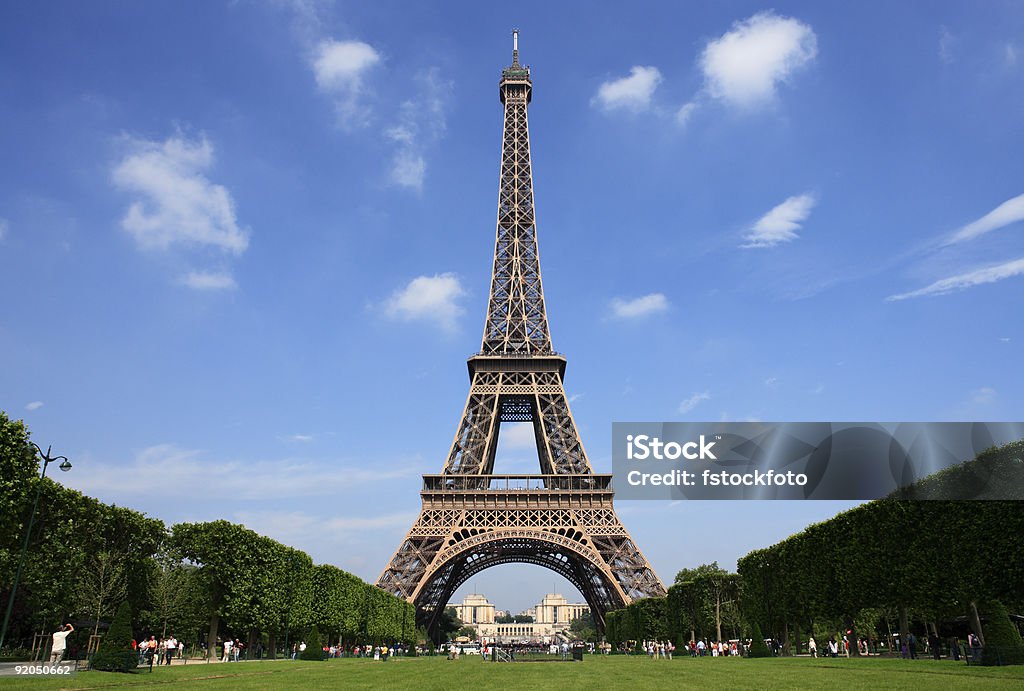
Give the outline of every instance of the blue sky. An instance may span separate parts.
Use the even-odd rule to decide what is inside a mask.
[[[465,358],[479,348],[493,248],[501,119],[496,80],[510,58],[512,26],[535,81],[530,116],[542,267],[555,348],[569,356],[566,386],[593,465],[609,473],[612,420],[1015,420],[1023,402],[1020,307],[1024,282],[1024,6],[1020,3],[631,3],[519,3],[514,11],[475,3],[281,3],[4,3],[0,8],[0,180],[0,408],[27,421],[37,441],[73,458],[75,470],[59,479],[92,495],[172,521],[230,518],[373,581],[417,514],[419,474],[440,472],[466,396]],[[838,502],[621,503],[618,511],[663,580],[704,561],[725,564],[849,506]],[[567,583],[538,568],[508,566],[485,571],[468,586],[515,610],[530,606],[553,586],[573,596]],[[537,468],[520,432],[504,438],[496,470],[521,473]]]

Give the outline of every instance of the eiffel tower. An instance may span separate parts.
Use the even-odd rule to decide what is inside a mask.
[[[505,111],[493,273],[481,351],[467,360],[471,385],[466,405],[442,474],[423,476],[421,513],[377,581],[377,586],[417,605],[417,624],[435,636],[440,615],[458,587],[485,568],[508,563],[528,563],[547,567],[569,580],[584,595],[599,629],[603,630],[605,613],[643,597],[664,595],[666,590],[614,512],[611,475],[594,474],[577,431],[563,386],[566,359],[552,349],[542,286],[536,232],[527,112],[532,95],[530,69],[519,64],[517,31],[513,32],[513,64],[502,71],[498,92]],[[493,468],[500,427],[503,422],[532,422],[541,475],[494,475]]]

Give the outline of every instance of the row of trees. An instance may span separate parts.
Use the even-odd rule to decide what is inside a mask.
[[[906,642],[915,620],[917,635],[938,634],[940,622],[955,622],[959,618],[988,644],[1003,648],[1002,656],[1024,660],[1024,645],[1005,612],[1024,612],[1024,565],[1020,540],[1024,532],[1024,503],[1013,501],[909,501],[891,498],[865,504],[805,530],[771,547],[752,552],[738,561],[738,574],[730,574],[713,564],[680,572],[667,597],[641,600],[606,616],[606,637],[613,645],[627,640],[670,639],[684,642],[698,637],[719,640],[764,635],[779,640],[783,651],[789,650],[791,634],[846,631],[852,640],[859,635],[875,639],[879,623],[896,622],[896,630]],[[931,497],[932,482],[947,484],[951,475],[978,477],[977,483],[1016,472],[1016,482],[1024,484],[1024,441],[985,451],[975,460],[915,485],[913,493]]]
[[[40,488],[40,499],[7,639],[9,647],[30,642],[34,631],[53,631],[66,620],[76,621],[75,642],[84,647],[87,635],[102,630],[121,602],[128,602],[137,633],[171,634],[195,644],[205,631],[210,642],[227,636],[248,641],[252,650],[262,643],[272,652],[285,637],[303,638],[314,624],[332,640],[379,642],[416,639],[414,607],[331,565],[314,565],[309,555],[226,521],[175,524],[169,531],[162,521],[129,509],[105,504],[47,479],[39,484],[40,467],[24,425],[0,411],[0,596],[6,606],[34,496]]]

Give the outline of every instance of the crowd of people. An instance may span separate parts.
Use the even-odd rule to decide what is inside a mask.
[[[163,664],[170,665],[174,658],[183,658],[185,654],[185,641],[179,641],[172,635],[158,639],[151,635],[149,639],[144,639],[140,642],[133,639],[132,644],[138,655],[138,665],[154,664],[158,665]]]

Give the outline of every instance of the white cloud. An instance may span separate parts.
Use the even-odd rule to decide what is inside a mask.
[[[678,410],[679,414],[685,414],[690,412],[698,406],[701,402],[711,399],[710,392],[704,391],[705,392],[694,393],[692,396],[680,403]]]
[[[44,406],[44,402],[40,401],[32,401],[25,406],[25,410],[30,411],[34,411]]]
[[[757,248],[772,247],[780,243],[789,242],[799,237],[795,231],[801,228],[801,224],[807,219],[816,202],[815,198],[809,193],[789,198],[772,209],[755,223],[744,237],[745,243],[740,247],[749,248]]]
[[[662,80],[661,72],[655,67],[651,66],[633,66],[629,76],[602,83],[592,101],[606,110],[625,109],[640,112],[648,109],[654,91]]]
[[[237,284],[233,277],[228,273],[220,272],[202,272],[192,271],[181,277],[180,282],[187,287],[197,290],[233,290],[237,288]]]
[[[142,248],[165,250],[173,246],[210,247],[235,254],[243,253],[248,245],[248,230],[238,226],[232,196],[225,187],[212,182],[202,173],[212,165],[214,158],[213,147],[205,137],[191,142],[179,134],[162,142],[139,139],[127,139],[129,151],[114,167],[112,178],[115,186],[136,196],[120,224]]]
[[[426,162],[422,155],[403,148],[396,153],[393,159],[390,174],[390,179],[392,183],[399,186],[413,188],[418,190],[422,189],[426,171]]]
[[[889,296],[885,301],[895,301],[924,296],[942,295],[960,291],[978,285],[992,283],[1019,275],[1024,273],[1024,257],[1002,264],[986,267],[939,280],[923,288],[906,293]]]
[[[397,290],[385,304],[384,309],[387,316],[405,320],[414,320],[421,319],[435,322],[442,328],[448,330],[454,329],[458,317],[464,312],[458,301],[465,293],[456,274],[445,273],[432,276],[420,276],[412,280],[403,288]]]
[[[453,82],[441,78],[437,67],[416,74],[416,83],[420,85],[418,94],[414,99],[404,102],[401,106],[397,123],[384,131],[384,136],[396,146],[388,176],[392,184],[421,191],[427,168],[424,152],[427,147],[441,139],[446,130],[446,110],[453,87]]]
[[[953,63],[955,59],[954,52],[954,46],[956,42],[956,38],[945,26],[941,26],[939,30],[939,57],[942,62],[948,64]]]
[[[665,311],[669,308],[669,302],[663,293],[653,293],[630,300],[615,298],[610,303],[613,318],[633,318],[645,316],[654,313]]]
[[[235,513],[236,518],[243,524],[259,533],[271,535],[275,534],[300,535],[312,532],[317,534],[360,531],[360,530],[399,527],[408,528],[417,517],[416,513],[398,513],[375,516],[360,516],[336,517],[324,519],[299,512],[277,511],[265,511],[251,512],[244,511]]]
[[[765,386],[771,388],[775,388],[778,383],[778,377],[772,376],[767,378],[764,382]]]
[[[502,447],[508,450],[531,449],[536,449],[535,435],[533,423],[506,423],[502,425],[499,435],[499,442]]]
[[[774,98],[777,85],[787,81],[796,70],[812,61],[817,53],[817,38],[811,27],[793,18],[781,17],[770,12],[762,12],[734,25],[732,30],[707,44],[701,59],[707,92],[735,106],[751,107]]]
[[[1024,219],[1024,193],[1006,201],[982,217],[960,228],[944,243],[946,246],[972,239]]]
[[[1007,43],[1004,45],[1003,56],[1005,67],[1010,68],[1015,67],[1018,61],[1018,54],[1015,45],[1011,43]]]
[[[298,434],[294,434],[286,438],[290,441],[300,442],[305,443],[313,441],[314,437],[312,435]]]
[[[697,103],[694,100],[683,105],[677,112],[675,117],[677,125],[685,126],[688,122],[698,107]]]
[[[972,392],[971,397],[972,402],[979,405],[985,405],[994,402],[997,395],[996,389],[986,386],[985,387],[981,387]]]
[[[0,239],[2,241],[8,232],[9,228],[9,221],[4,218],[0,218]]]
[[[74,477],[63,478],[69,486],[107,501],[138,502],[138,497],[181,498],[191,501],[209,499],[258,500],[304,497],[349,496],[356,485],[386,482],[422,473],[420,465],[402,461],[372,467],[333,459],[303,460],[289,458],[268,460],[236,460],[208,457],[203,451],[180,448],[169,443],[142,449],[131,462],[108,462],[89,458],[89,473],[73,473]],[[158,483],[138,483],[138,477],[160,477]]]
[[[367,124],[369,110],[360,100],[365,93],[364,80],[367,72],[381,61],[380,54],[369,44],[355,40],[347,41],[323,40],[316,48],[312,66],[318,87],[325,93],[333,97],[338,112],[340,124],[344,129],[350,129]]]

